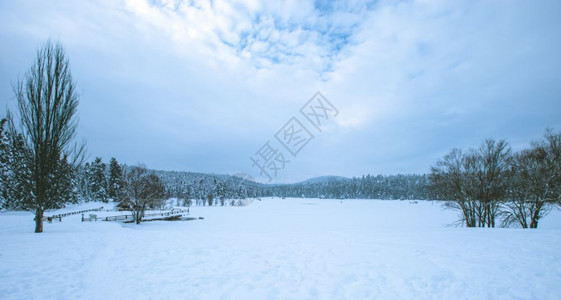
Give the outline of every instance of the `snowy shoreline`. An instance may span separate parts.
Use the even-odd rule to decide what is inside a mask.
[[[544,219],[537,230],[507,228],[484,229],[448,227],[456,218],[456,212],[445,210],[439,204],[424,200],[414,204],[407,201],[300,199],[265,199],[244,207],[191,207],[191,217],[205,217],[195,222],[149,222],[138,225],[112,222],[81,222],[78,215],[45,225],[45,233],[38,235],[33,233],[32,213],[11,211],[0,214],[0,293],[3,299],[76,298],[101,299],[167,298],[174,299],[345,299],[390,298],[420,299],[447,298],[473,299],[488,298],[525,298],[556,299],[561,292],[558,284],[561,280],[561,212],[556,209]],[[99,202],[65,208],[71,210],[99,207]]]

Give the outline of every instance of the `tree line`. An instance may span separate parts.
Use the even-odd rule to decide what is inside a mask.
[[[143,166],[129,166],[125,164],[119,164],[116,158],[111,158],[108,165],[100,157],[96,157],[92,162],[87,162],[78,168],[75,177],[77,195],[76,199],[81,202],[96,201],[107,202],[111,201],[120,202],[129,198],[132,192],[128,189],[132,183],[129,177],[138,172],[139,168],[144,170],[140,173],[149,173],[153,180],[159,182],[164,188],[160,199],[149,204],[149,208],[164,207],[163,199],[176,198],[177,205],[182,206],[200,205],[205,206],[216,206],[235,205],[239,202],[233,200],[259,197],[261,194],[257,193],[259,183],[247,182],[242,178],[236,176],[186,172],[151,170]]]
[[[237,205],[238,201],[249,198],[272,197],[291,197],[341,199],[355,199],[420,200],[431,199],[429,175],[421,174],[395,175],[385,176],[381,175],[373,176],[369,174],[361,177],[346,178],[342,177],[330,178],[316,182],[306,182],[291,184],[264,184],[246,179],[242,176],[188,172],[148,170],[158,176],[165,188],[164,199],[175,198],[179,206],[214,206]],[[108,166],[98,157],[91,162],[85,163],[76,174],[78,197],[79,201],[120,201],[128,195],[125,191],[127,172],[133,167],[119,164],[115,158],[111,158]]]
[[[344,199],[374,199],[397,200],[417,199],[421,200],[430,198],[429,183],[428,175],[407,174],[393,175],[386,176],[382,175],[373,176],[369,174],[361,177],[345,178],[330,178],[317,182],[306,182],[293,184],[271,185],[266,185],[260,186],[259,194],[265,196],[292,197],[315,198]]]
[[[454,149],[440,160],[431,169],[430,179],[431,185],[431,192],[434,198],[450,200],[446,206],[461,213],[459,222],[468,227],[488,227],[518,225],[523,228],[537,228],[540,220],[556,205],[561,204],[561,132],[547,130],[543,139],[533,142],[530,148],[514,153],[506,141],[489,139],[476,149],[471,148],[466,150]]]

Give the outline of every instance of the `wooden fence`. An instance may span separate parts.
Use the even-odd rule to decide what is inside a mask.
[[[57,220],[60,222],[62,221],[62,217],[70,216],[71,215],[82,214],[82,215],[86,212],[96,211],[100,211],[103,210],[103,206],[99,208],[91,209],[79,211],[65,213],[53,215],[54,216],[43,216],[43,221],[47,220],[49,223],[53,221],[53,220]]]
[[[95,221],[99,220],[108,221],[114,221],[133,220],[133,216],[128,214],[126,215],[109,216],[103,217],[97,217],[97,215],[90,214],[88,217],[85,217],[83,213],[82,218],[82,222],[89,221]],[[187,213],[189,213],[189,209],[173,209],[170,211],[160,212],[156,213],[144,214],[142,218],[151,217],[157,217],[155,216],[167,217],[178,216]]]

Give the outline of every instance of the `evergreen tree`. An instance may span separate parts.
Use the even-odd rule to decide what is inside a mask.
[[[12,174],[11,169],[9,164],[10,158],[10,144],[8,136],[5,129],[6,119],[2,119],[0,122],[0,207],[6,207],[9,201],[9,197],[8,188],[11,183],[10,180]]]
[[[91,195],[94,200],[99,201],[107,202],[109,197],[107,189],[106,169],[106,165],[102,161],[101,157],[97,157],[91,165],[90,182]]]
[[[218,188],[217,194],[219,195],[221,207],[225,205],[225,188],[224,183],[219,183]]]
[[[192,187],[186,187],[184,197],[185,200],[184,203],[185,206],[191,206],[192,202],[191,198],[193,193],[192,192]]]
[[[77,170],[71,166],[71,165],[68,161],[68,157],[66,156],[59,160],[59,166],[55,175],[59,179],[53,182],[53,185],[49,188],[53,190],[50,193],[60,195],[64,203],[77,203],[79,198],[78,195],[78,191],[76,179]]]
[[[245,186],[244,185],[240,185],[238,191],[238,199],[246,199],[247,197],[247,191]]]
[[[202,178],[199,182],[199,188],[198,192],[200,201],[201,201],[203,206],[207,205],[206,204],[206,196],[205,189],[203,183],[204,185],[204,181]]]
[[[108,196],[115,201],[122,199],[123,189],[123,178],[122,169],[115,158],[111,158],[110,162],[109,171],[108,192]]]
[[[15,132],[7,132],[5,142],[5,150],[4,159],[6,159],[4,168],[5,172],[1,178],[4,198],[5,202],[4,207],[13,209],[20,208],[25,208],[27,202],[33,201],[32,195],[27,192],[33,184],[32,174],[27,159],[26,161],[28,153],[23,136],[14,131]]]
[[[90,180],[92,176],[91,175],[91,168],[90,163],[85,163],[85,165],[81,168],[80,168],[78,173],[79,179],[78,178],[79,186],[79,192],[82,199],[86,201],[86,202],[91,200],[92,198],[91,193],[91,189]]]

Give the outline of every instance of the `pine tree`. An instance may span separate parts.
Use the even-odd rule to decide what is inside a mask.
[[[219,196],[220,200],[221,207],[225,205],[225,187],[224,183],[219,183],[218,186],[218,190],[217,192]]]
[[[8,199],[8,192],[7,187],[9,184],[10,170],[8,162],[9,162],[9,140],[5,130],[6,119],[2,119],[0,122],[0,208],[6,206]]]
[[[202,203],[203,206],[207,205],[206,204],[206,195],[203,183],[204,183],[204,180],[202,179],[200,179],[199,184],[199,188],[198,192],[199,194],[199,198]]]
[[[106,167],[101,158],[97,157],[91,165],[90,183],[91,195],[94,200],[99,201],[107,202],[109,197],[107,190]]]
[[[11,123],[9,130],[4,133],[4,157],[5,163],[3,167],[4,171],[1,177],[4,201],[4,207],[12,209],[27,209],[34,198],[29,192],[34,183],[28,159],[29,151],[26,147],[23,135],[16,132]]]
[[[108,192],[108,196],[115,201],[122,199],[123,189],[123,174],[121,166],[117,162],[116,158],[111,158],[110,163],[109,171]]]
[[[91,168],[90,163],[86,163],[83,167],[79,169],[78,174],[78,180],[80,197],[86,202],[91,200],[92,199],[91,190],[90,180],[92,176],[91,175]]]
[[[71,166],[68,161],[68,157],[66,156],[59,160],[59,166],[55,175],[58,178],[50,188],[52,189],[51,193],[54,194],[60,195],[64,203],[78,203],[78,191],[76,179],[77,170]]]
[[[185,206],[191,206],[192,202],[191,198],[192,192],[192,187],[187,186],[185,190],[184,197],[185,200],[184,203]]]

